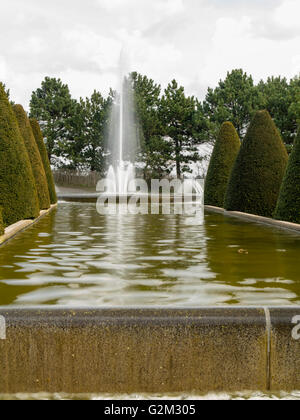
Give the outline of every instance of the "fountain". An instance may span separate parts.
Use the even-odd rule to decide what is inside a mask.
[[[136,179],[135,165],[139,148],[138,134],[139,130],[135,116],[134,93],[127,63],[127,57],[122,49],[120,60],[120,76],[119,93],[115,100],[112,110],[108,142],[108,146],[110,163],[106,179],[99,182],[96,190],[102,193],[98,198],[97,207],[99,214],[134,213],[139,212],[146,215],[151,208],[152,215],[162,212],[169,215],[172,209],[177,214],[187,213],[203,215],[203,186],[196,179],[173,179],[151,180],[151,186],[143,179]],[[202,218],[196,222],[202,224]]]
[[[128,62],[127,57],[123,49],[120,56],[120,72],[119,101],[114,104],[112,112],[111,124],[109,138],[109,145],[111,149],[111,164],[108,171],[107,182],[108,187],[107,194],[122,196],[123,195],[132,194],[136,191],[135,184],[135,170],[134,161],[138,146],[138,138],[134,115],[134,106],[133,95],[130,78],[128,78]]]

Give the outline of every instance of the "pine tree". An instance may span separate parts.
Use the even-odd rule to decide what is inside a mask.
[[[41,158],[40,153],[35,140],[31,127],[29,120],[22,106],[20,105],[14,105],[13,108],[19,125],[20,131],[24,141],[28,154],[30,160],[38,194],[39,202],[39,206],[41,210],[48,209],[50,206],[50,200],[46,176],[43,164]]]
[[[203,106],[204,111],[209,121],[210,125],[214,123],[220,125],[225,121],[231,121],[235,127],[238,133],[240,139],[243,139],[254,113],[264,105],[264,97],[260,90],[258,90],[254,83],[252,76],[247,74],[241,69],[236,69],[231,72],[228,72],[225,81],[221,80],[215,89],[209,88]]]
[[[184,173],[190,172],[190,164],[199,160],[198,146],[201,141],[201,125],[202,121],[198,109],[198,101],[193,97],[187,97],[183,87],[179,87],[177,82],[174,80],[167,87],[161,100],[160,109],[160,116],[163,126],[163,134],[170,139],[172,146],[172,150],[171,159],[175,162],[177,177],[181,178]]]
[[[285,173],[288,160],[288,155],[278,130],[268,112],[269,111],[259,111],[254,116],[242,145],[231,175],[225,201],[225,206],[226,210],[239,211],[267,217],[272,217],[276,206],[282,181]]]
[[[30,219],[38,217],[39,213],[39,206],[37,192],[34,178],[28,154],[22,137],[18,125],[15,115],[2,85],[0,83],[0,207],[2,207],[2,212],[3,222],[5,227],[23,219]]]
[[[214,149],[210,162],[205,185],[205,204],[218,207],[223,207],[229,179],[236,159],[240,149],[240,141],[237,132],[231,122],[225,122],[222,126],[217,140]]]
[[[281,220],[292,222],[300,224],[300,129],[296,138],[292,153],[290,157],[289,162],[283,183],[282,185],[280,194],[275,213],[275,218]]]
[[[30,119],[30,123],[40,153],[44,168],[47,179],[49,195],[51,204],[57,204],[57,197],[56,193],[54,180],[49,160],[46,147],[44,142],[43,137],[38,121],[35,119]]]
[[[73,114],[75,103],[77,102],[72,99],[68,86],[62,83],[61,79],[46,77],[40,88],[33,92],[30,104],[30,117],[35,118],[39,121],[45,139],[49,158],[50,161],[61,156],[61,145],[62,145],[69,140],[69,120]]]

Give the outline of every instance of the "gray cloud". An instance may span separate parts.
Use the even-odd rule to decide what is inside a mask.
[[[188,93],[203,97],[208,85],[214,86],[231,68],[242,67],[257,79],[264,78],[271,74],[280,74],[290,77],[300,71],[300,28],[298,22],[300,0],[154,0],[150,1],[132,0],[53,0],[49,2],[37,0],[11,0],[1,5],[0,54],[0,77],[11,89],[13,98],[27,106],[33,89],[37,88],[46,75],[61,78],[70,85],[72,93],[76,97],[90,95],[94,88],[107,92],[110,86],[115,87],[117,82],[117,67],[121,47],[125,44],[130,52],[132,69],[147,74],[165,86],[174,77],[187,88]]]

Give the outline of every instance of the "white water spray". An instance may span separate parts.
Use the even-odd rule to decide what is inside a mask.
[[[112,163],[109,169],[107,177],[109,187],[107,193],[117,195],[124,195],[135,192],[135,187],[134,183],[135,175],[135,170],[133,162],[138,146],[137,135],[135,128],[133,94],[131,91],[130,81],[126,78],[129,73],[127,59],[123,49],[120,58],[120,70],[119,103],[114,105],[113,114],[111,124],[111,133],[109,141],[112,149]]]

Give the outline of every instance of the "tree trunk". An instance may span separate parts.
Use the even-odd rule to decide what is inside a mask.
[[[180,157],[180,153],[179,142],[180,141],[176,140],[176,168],[177,178],[180,179],[181,177],[181,170]]]

